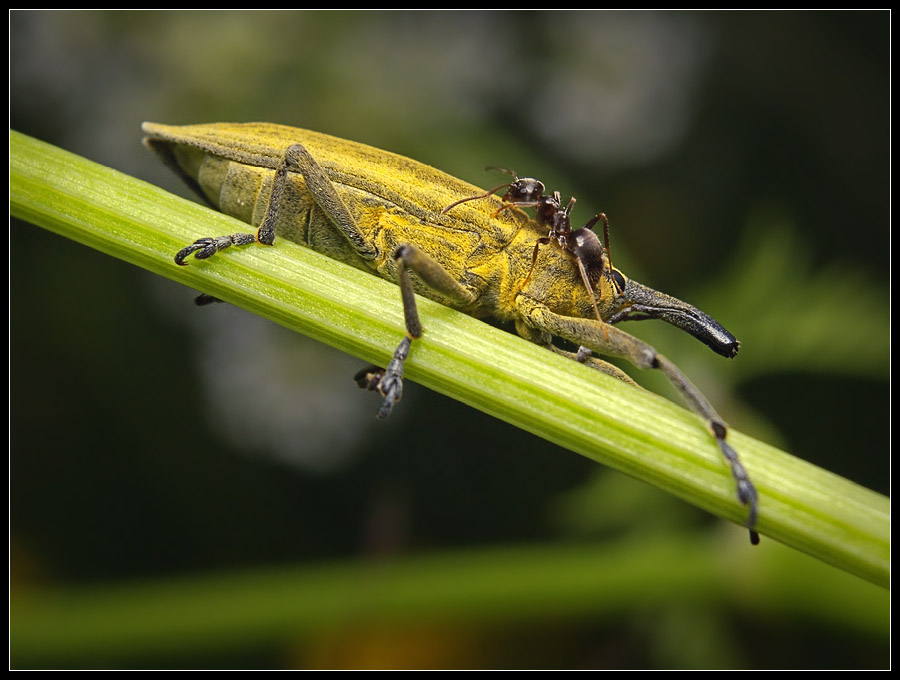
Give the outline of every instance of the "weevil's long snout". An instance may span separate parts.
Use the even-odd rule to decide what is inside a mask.
[[[661,319],[687,332],[721,355],[731,359],[737,354],[739,347],[738,340],[720,324],[711,317],[698,309],[676,298],[659,292],[629,279],[620,298],[621,304],[620,310],[608,320],[610,324],[628,320]]]

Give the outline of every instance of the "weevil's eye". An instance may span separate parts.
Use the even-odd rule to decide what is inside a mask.
[[[626,278],[617,269],[612,269],[611,272],[612,277],[619,294],[625,291],[626,284]]]

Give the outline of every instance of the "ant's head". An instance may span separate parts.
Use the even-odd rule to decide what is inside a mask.
[[[514,171],[489,165],[488,170],[497,170],[512,176],[513,181],[499,185],[482,194],[466,197],[448,205],[440,212],[445,215],[453,208],[463,203],[487,198],[500,189],[506,188],[508,190],[501,199],[505,205],[501,209],[506,209],[510,205],[515,205],[519,207],[537,207],[541,201],[547,198],[542,195],[545,189],[543,182],[532,178],[519,178]]]
[[[538,180],[531,178],[519,178],[514,176],[514,181],[508,185],[509,187],[502,200],[508,203],[534,205],[542,198],[545,188],[544,184]]]
[[[519,178],[515,171],[495,166],[488,166],[485,170],[496,170],[512,176],[513,180],[510,184],[498,186],[494,191],[504,186],[509,187],[506,193],[501,199],[507,203],[534,206],[538,204],[542,197],[545,190],[545,185],[537,179],[531,178]]]

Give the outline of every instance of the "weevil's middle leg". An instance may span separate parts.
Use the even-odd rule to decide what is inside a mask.
[[[411,342],[410,336],[406,336],[395,351],[386,369],[370,366],[357,373],[354,378],[360,388],[377,391],[383,396],[384,400],[376,415],[378,419],[386,419],[390,414],[393,408],[399,401],[402,395],[403,362],[408,358]]]
[[[380,419],[387,418],[402,394],[403,364],[409,354],[412,340],[420,338],[424,331],[419,316],[410,271],[415,272],[419,279],[433,290],[462,304],[472,301],[473,295],[457,281],[435,260],[411,244],[404,244],[397,247],[393,255],[397,268],[407,334],[394,353],[392,359],[385,370],[375,368],[365,369],[354,377],[361,388],[379,391],[385,398],[376,416]]]

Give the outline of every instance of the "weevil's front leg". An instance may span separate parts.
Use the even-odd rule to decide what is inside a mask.
[[[756,489],[737,454],[727,441],[727,426],[705,397],[671,361],[659,354],[648,344],[613,326],[596,320],[562,316],[554,313],[544,305],[521,295],[517,299],[517,306],[528,323],[555,336],[564,338],[606,355],[626,358],[640,368],[661,370],[681,394],[692,410],[703,418],[729,465],[737,486],[737,495],[740,502],[748,508],[748,516],[745,524],[750,530],[751,543],[759,543],[759,537],[755,529],[758,513],[758,497]]]
[[[584,346],[580,346],[575,354],[552,347],[556,352],[572,358],[576,361],[594,369],[612,376],[626,383],[636,387],[640,387],[628,374],[612,364],[592,356],[591,350]]]
[[[384,399],[377,413],[379,419],[386,419],[402,396],[404,363],[409,354],[412,341],[422,336],[423,330],[418,314],[410,271],[415,272],[422,282],[437,292],[461,303],[471,302],[472,294],[446,272],[440,264],[414,246],[403,243],[392,253],[396,263],[403,304],[407,334],[395,351],[386,369],[371,367],[356,374],[358,386],[380,392]],[[288,149],[285,160],[289,167],[302,173],[309,192],[322,210],[344,235],[362,257],[373,260],[377,254],[376,248],[367,241],[328,176],[302,144],[295,144]]]
[[[556,347],[552,341],[553,337],[551,334],[529,326],[520,320],[516,320],[516,331],[522,337],[534,343],[542,346],[558,354],[618,379],[635,387],[639,387],[635,381],[626,373],[612,364],[592,356],[590,349],[581,345],[576,353],[570,352]]]
[[[590,350],[582,346],[576,353],[568,352],[550,344],[548,347],[554,352],[583,364],[593,369],[609,375],[635,387],[639,387],[635,381],[626,373],[611,363],[602,360],[592,356]]]
[[[705,397],[672,362],[662,355],[655,354],[655,366],[665,374],[682,395],[694,411],[706,419],[708,429],[715,438],[730,467],[737,486],[737,495],[742,504],[748,506],[748,517],[745,524],[750,530],[751,543],[757,544],[760,538],[754,528],[757,521],[758,507],[758,497],[756,489],[736,452],[727,441],[727,426]]]
[[[408,356],[412,340],[422,337],[423,329],[418,313],[410,271],[414,272],[423,283],[436,292],[460,304],[473,302],[473,295],[455,279],[435,260],[411,244],[399,245],[393,255],[397,268],[407,334],[395,352],[387,368],[383,370],[376,367],[366,368],[354,377],[361,388],[379,391],[385,398],[376,416],[380,419],[387,418],[402,394],[403,363]]]

